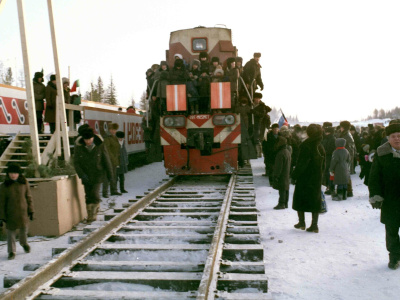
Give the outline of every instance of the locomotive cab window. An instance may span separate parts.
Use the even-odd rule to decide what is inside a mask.
[[[192,41],[192,51],[206,51],[207,49],[207,39],[205,38],[193,38]]]

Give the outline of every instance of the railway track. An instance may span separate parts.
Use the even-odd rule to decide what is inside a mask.
[[[255,202],[255,195],[250,168],[245,168],[231,176],[216,176],[173,178],[139,200],[132,200],[132,205],[122,211],[117,209],[114,214],[105,216],[108,223],[101,227],[87,226],[81,236],[70,237],[70,245],[61,245],[53,250],[54,259],[42,266],[31,264],[25,266],[25,270],[36,270],[26,278],[4,277],[4,286],[10,288],[0,296],[1,299],[216,299],[269,299],[266,275],[263,260],[263,248],[260,241]]]

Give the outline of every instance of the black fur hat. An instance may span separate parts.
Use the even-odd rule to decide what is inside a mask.
[[[254,97],[252,98],[257,98],[262,99],[263,95],[260,93],[254,93]]]
[[[243,62],[243,58],[241,57],[237,57],[236,56],[235,61],[238,62],[242,63]]]
[[[233,57],[231,57],[227,59],[227,67],[230,68],[231,67],[231,63],[236,62],[235,58]]]
[[[349,129],[350,131],[351,123],[348,121],[344,121],[340,122],[340,127],[344,128],[343,129],[348,131]]]
[[[50,77],[50,81],[52,81],[56,80],[56,75],[54,74],[53,73]]]
[[[278,128],[279,128],[279,125],[276,123],[275,123],[271,125],[271,129]]]
[[[219,64],[219,58],[217,57],[212,57],[211,62],[218,62]]]
[[[201,53],[200,51],[199,58],[199,59],[203,58],[207,58],[208,60],[208,53],[204,51],[202,51]]]
[[[253,56],[254,58],[258,58],[261,57],[261,53],[257,52],[255,52]]]
[[[322,127],[320,125],[316,124],[310,124],[307,128],[306,132],[309,138],[314,137],[322,136]]]
[[[82,134],[82,138],[85,139],[89,139],[93,137],[94,137],[94,132],[92,128],[87,128],[83,130],[81,136]]]
[[[21,174],[21,169],[19,165],[15,164],[12,164],[8,166],[7,170],[7,174],[10,173],[16,173]]]
[[[78,134],[81,135],[82,135],[82,132],[86,129],[90,128],[90,126],[86,123],[82,125],[78,128]]]
[[[44,78],[42,77],[44,76],[42,72],[36,72],[34,75],[34,79]]]
[[[330,127],[331,127],[334,125],[330,122],[324,122],[323,124],[323,128]]]
[[[119,138],[124,138],[125,137],[125,133],[122,131],[117,131],[116,133],[116,137]]]
[[[391,124],[385,128],[386,137],[393,133],[400,132],[400,120],[394,120],[396,121],[392,121],[388,124]]]

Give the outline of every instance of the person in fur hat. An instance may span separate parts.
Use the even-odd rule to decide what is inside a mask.
[[[199,56],[200,64],[200,70],[201,74],[206,73],[208,76],[209,74],[210,67],[209,58],[207,52],[203,51],[204,52],[201,52]]]
[[[296,182],[293,197],[293,203],[292,208],[297,211],[299,220],[299,222],[293,226],[297,229],[305,230],[306,226],[305,219],[305,212],[312,212],[312,224],[306,231],[317,233],[319,232],[318,223],[318,219],[321,208],[321,192],[322,176],[325,165],[325,150],[321,144],[322,138],[322,127],[317,124],[310,124],[306,130],[308,137],[300,146],[298,159],[292,177]]]
[[[120,192],[123,193],[127,193],[129,192],[125,190],[125,178],[124,174],[128,172],[128,165],[129,163],[128,156],[125,144],[125,133],[122,131],[116,131],[116,136],[120,145],[120,165],[118,166],[116,171],[117,175],[117,179],[119,182]]]
[[[38,133],[40,134],[43,133],[43,120],[44,102],[46,95],[46,88],[44,84],[43,83],[43,73],[41,72],[36,72],[34,75],[33,82],[33,86],[35,102],[36,117]]]
[[[16,233],[19,229],[19,241],[25,252],[29,254],[30,248],[27,239],[29,220],[33,220],[34,209],[33,202],[28,181],[25,178],[21,173],[21,168],[17,165],[12,165],[8,166],[6,173],[6,178],[4,182],[0,187],[0,227],[2,227],[4,222],[6,223],[7,233],[8,259],[10,260],[15,258],[16,250]]]
[[[351,124],[349,121],[341,121],[339,127],[340,125],[340,131],[339,136],[340,138],[344,138],[346,141],[346,148],[349,152],[351,160],[350,168],[352,171],[353,167],[354,157],[356,153],[356,150],[354,140],[350,132]],[[347,197],[353,197],[353,193],[351,177],[350,176],[349,181],[347,187]]]
[[[222,67],[217,67],[220,66],[220,62],[218,57],[213,57],[212,56],[211,63],[209,71],[209,75],[212,76],[214,75],[215,77],[215,72],[218,68],[222,69]]]
[[[389,260],[388,267],[393,270],[399,268],[400,264],[400,240],[399,236],[400,222],[400,132],[400,120],[395,120],[390,122],[385,131],[388,141],[378,148],[373,160],[368,184],[369,192],[369,201],[374,209],[381,209],[381,223],[385,224],[386,238],[386,247],[389,253]]]
[[[119,127],[118,123],[110,123],[108,126],[108,134],[104,138],[104,145],[109,155],[112,166],[112,174],[111,178],[105,176],[103,183],[103,197],[108,198],[108,193],[109,187],[110,185],[111,195],[123,195],[117,191],[117,180],[116,171],[120,164],[120,146],[117,136],[116,138],[116,133]]]
[[[95,134],[92,128],[86,128],[81,131],[81,137],[78,143],[75,147],[74,160],[74,166],[76,171],[84,186],[86,207],[88,216],[86,222],[90,223],[96,220],[99,207],[101,201],[100,196],[100,190],[102,182],[106,176],[109,180],[112,180],[113,174],[113,170],[109,156],[103,142],[99,136]]]
[[[248,89],[250,89],[250,85],[253,84],[253,91],[257,90],[257,86],[260,87],[261,91],[264,89],[264,86],[261,75],[261,66],[259,62],[261,55],[261,53],[254,53],[253,58],[245,64],[243,74],[243,78],[245,82]]]
[[[169,69],[168,65],[166,61],[162,61],[161,60],[159,69],[155,72],[154,79],[158,81],[156,85],[156,89],[155,94],[157,98],[158,98],[160,103],[161,113],[165,112],[167,108],[166,107],[166,87],[169,83]]]
[[[329,168],[330,176],[334,178],[333,180],[333,184],[337,185],[337,195],[332,195],[332,200],[337,200],[339,201],[347,199],[347,184],[349,180],[350,176],[350,155],[347,149],[345,149],[346,140],[342,138],[338,138],[335,142],[336,148],[333,152]]]
[[[49,123],[50,131],[52,135],[55,131],[56,127],[56,123],[57,97],[56,77],[54,74],[50,76],[50,79],[46,87],[46,105],[45,116],[44,121]]]
[[[174,66],[172,70],[170,70],[169,75],[169,80],[171,85],[175,85],[184,84],[189,80],[189,74],[187,70],[185,69],[183,60],[181,59],[176,59],[174,63]]]
[[[235,109],[237,105],[238,105],[237,100],[239,96],[239,75],[240,77],[239,71],[236,67],[235,57],[231,57],[227,59],[227,66],[225,71],[225,75],[228,79],[229,78],[231,89],[231,104],[232,112],[235,112]]]

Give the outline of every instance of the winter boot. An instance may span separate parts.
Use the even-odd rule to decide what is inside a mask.
[[[304,212],[298,212],[299,221],[298,223],[294,225],[294,228],[298,229],[305,230],[306,226],[305,221],[305,217]]]
[[[92,221],[96,221],[97,220],[97,216],[99,209],[99,203],[95,204],[91,204],[93,205],[92,208]]]
[[[395,270],[399,268],[400,264],[400,258],[393,256],[392,257],[389,253],[389,260],[388,267],[393,270]]]
[[[338,189],[337,191],[338,192],[332,195],[332,200],[335,201],[339,201],[343,200],[343,191],[342,189]]]
[[[127,193],[129,192],[125,190],[124,185],[124,180],[120,180],[120,192],[123,193]]]
[[[318,221],[319,213],[317,212],[313,212],[312,215],[312,223],[310,227],[305,231],[310,232],[318,233],[319,231],[318,225]]]
[[[342,196],[342,200],[347,200],[347,190],[345,189],[343,189]]]
[[[30,247],[27,243],[26,245],[23,245],[23,250],[24,248],[25,253],[30,253],[31,248]]]
[[[86,204],[87,214],[87,218],[86,223],[89,224],[93,221],[93,204]]]
[[[286,208],[285,203],[279,202],[277,206],[274,207],[274,210],[281,210]]]
[[[12,260],[15,259],[15,254],[16,253],[10,252],[8,256],[8,260]]]

